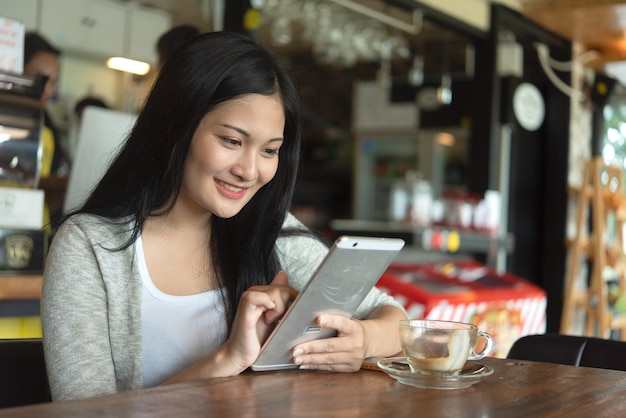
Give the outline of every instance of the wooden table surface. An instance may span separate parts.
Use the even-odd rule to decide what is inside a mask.
[[[166,386],[83,400],[60,402],[0,410],[0,417],[145,417],[327,417],[500,417],[626,417],[626,372],[523,361],[488,358],[483,361],[495,369],[494,373],[475,385],[465,389],[449,390],[420,389],[400,384],[380,371],[362,370],[357,373],[344,374],[292,370],[260,373],[249,372],[239,376]]]

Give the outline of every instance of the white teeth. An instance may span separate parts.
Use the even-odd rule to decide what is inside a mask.
[[[242,188],[233,186],[222,182],[218,182],[221,186],[230,191],[235,192],[240,192],[244,189]]]

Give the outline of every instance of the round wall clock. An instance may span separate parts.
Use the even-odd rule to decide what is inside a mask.
[[[514,92],[513,99],[513,109],[515,117],[520,125],[525,129],[532,132],[537,130],[543,123],[545,116],[545,103],[542,95],[538,88],[530,83],[525,82],[518,85]]]

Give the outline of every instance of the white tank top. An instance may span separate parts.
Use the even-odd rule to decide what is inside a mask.
[[[163,293],[154,285],[147,270],[141,238],[135,241],[136,259],[143,284],[141,313],[142,317],[142,339],[143,387],[155,386],[172,377],[203,357],[215,351],[225,339],[227,330],[224,315],[224,306],[218,289],[187,296],[175,296]]]

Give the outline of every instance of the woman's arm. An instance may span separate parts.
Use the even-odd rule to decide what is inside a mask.
[[[367,343],[367,347],[363,359],[370,357],[388,357],[398,354],[402,350],[399,336],[398,321],[407,319],[408,318],[404,310],[390,305],[386,305],[378,308],[365,320],[362,323],[365,329],[365,339]]]
[[[41,306],[44,345],[50,386],[53,400],[89,397],[116,392],[116,382],[110,344],[107,299],[106,291],[96,257],[87,238],[77,226],[71,223],[65,223],[58,231],[49,252],[44,277]]]

